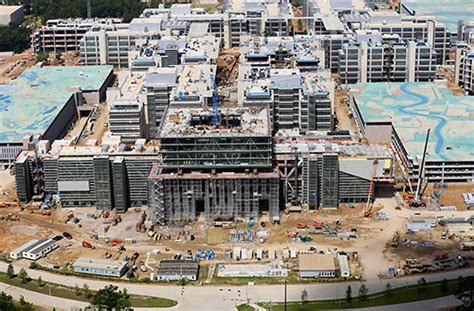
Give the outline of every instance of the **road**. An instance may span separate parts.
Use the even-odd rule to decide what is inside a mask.
[[[236,306],[249,300],[253,302],[264,301],[284,301],[284,290],[282,285],[256,285],[234,286],[187,286],[183,288],[173,285],[140,284],[119,282],[110,282],[56,274],[39,270],[26,269],[29,276],[36,279],[40,276],[45,281],[71,286],[83,286],[84,282],[93,290],[98,290],[109,284],[113,283],[121,288],[126,288],[130,294],[164,297],[179,301],[177,306],[169,310],[194,310],[198,305],[199,309],[213,311],[233,310]],[[357,292],[361,282],[336,282],[338,283],[288,285],[288,301],[300,301],[302,289],[308,290],[308,300],[344,298],[347,285],[352,285],[353,292]],[[365,283],[370,293],[384,290],[386,283],[390,282],[392,288],[416,283],[421,275],[397,279],[370,281]],[[441,280],[445,278],[451,279],[460,276],[474,275],[474,269],[463,269],[439,273],[422,275],[428,282]],[[0,262],[0,271],[6,271],[7,263]],[[38,304],[44,300],[34,296],[31,301]],[[20,267],[15,265],[15,271],[19,271]],[[52,299],[43,302],[52,304]]]
[[[408,303],[384,306],[366,308],[352,309],[358,311],[396,311],[401,310],[408,311],[431,310],[436,310],[440,309],[449,308],[460,305],[460,301],[454,297],[454,295],[445,297]]]

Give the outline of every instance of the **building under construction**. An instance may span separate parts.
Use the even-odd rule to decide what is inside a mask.
[[[220,109],[217,122],[213,117],[211,111],[205,108],[168,108],[158,132],[160,144],[161,163],[154,164],[149,177],[150,206],[155,212],[155,222],[159,224],[181,224],[194,221],[200,216],[204,216],[207,221],[230,221],[252,217],[257,217],[266,211],[272,221],[279,221],[279,177],[272,167],[272,141],[269,111],[265,108],[236,108]]]
[[[283,198],[286,204],[297,205],[306,204],[310,209],[325,208],[337,208],[340,203],[365,202],[374,199],[375,183],[379,181],[388,180],[391,176],[393,162],[391,153],[387,147],[380,145],[369,145],[349,142],[341,143],[301,141],[297,141],[288,143],[284,142],[275,145],[275,157],[282,182],[282,188]]]

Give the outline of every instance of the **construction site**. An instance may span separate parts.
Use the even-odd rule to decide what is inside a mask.
[[[301,7],[293,12],[304,19],[303,24],[294,19],[292,7],[288,2],[262,4],[266,21],[229,14],[231,29],[221,33],[221,13],[185,5],[149,10],[129,24],[87,30],[75,45],[85,47],[65,58],[65,66],[32,66],[35,60],[24,54],[0,64],[5,84],[0,86],[0,108],[0,159],[5,169],[0,171],[0,256],[6,260],[16,260],[18,265],[74,274],[173,283],[185,278],[195,285],[245,284],[252,282],[269,284],[386,279],[474,266],[474,201],[471,96],[454,96],[445,81],[360,83],[342,86],[335,65],[347,28],[337,16],[305,16]],[[96,66],[77,66],[77,54],[89,61],[84,49],[97,56]],[[95,53],[91,42],[116,42],[114,52],[104,45]],[[289,25],[297,29],[298,35],[282,30]],[[248,33],[241,35],[240,27],[246,27]]]

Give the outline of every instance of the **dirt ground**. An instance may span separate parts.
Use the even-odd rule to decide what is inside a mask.
[[[336,127],[341,130],[349,130],[358,131],[357,127],[353,118],[348,115],[350,110],[348,104],[345,103],[345,99],[348,99],[348,91],[343,89],[344,90],[336,90],[335,95],[335,108],[334,106],[336,117],[338,122]]]
[[[21,53],[11,56],[0,56],[0,84],[7,84],[13,79],[17,78],[22,72],[31,67],[36,63],[36,57],[32,54],[30,50],[27,50]]]
[[[0,202],[14,202],[16,201],[16,197],[15,180],[10,169],[8,169],[4,170],[0,169]]]
[[[444,206],[456,206],[457,210],[462,211],[467,210],[467,206],[463,199],[462,194],[469,192],[474,193],[474,184],[468,184],[462,183],[464,184],[452,184],[446,185],[447,187],[439,199],[439,203]],[[426,189],[424,193],[425,196],[431,196],[434,190],[439,191],[441,189],[434,189],[433,184],[429,184]]]

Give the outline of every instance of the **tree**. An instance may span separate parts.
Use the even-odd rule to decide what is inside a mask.
[[[14,269],[12,264],[9,264],[7,268],[7,273],[6,271],[8,278],[10,278],[11,279],[15,277]]]
[[[76,283],[75,288],[75,294],[76,296],[80,296],[82,294],[81,289]]]
[[[449,286],[448,281],[445,277],[441,282],[440,287],[440,289],[442,293],[446,293],[449,289]]]
[[[385,291],[384,293],[385,297],[390,298],[392,295],[392,291],[391,284],[389,283],[387,283],[385,287]]]
[[[28,283],[29,279],[29,277],[27,273],[24,268],[22,268],[19,273],[18,276],[21,281],[22,284],[24,284]]]
[[[308,293],[306,289],[304,289],[301,294],[301,299],[302,303],[306,304],[308,301]]]
[[[31,30],[25,27],[21,26],[0,26],[0,51],[13,51],[14,53],[18,53],[22,52],[30,46],[30,36]]]
[[[350,285],[349,284],[346,290],[346,303],[349,305],[351,305],[352,301],[352,290]]]
[[[33,311],[34,309],[32,304],[27,302],[22,295],[21,297],[20,295],[20,301],[19,299],[20,305],[20,306],[19,310],[24,311]]]
[[[359,288],[358,296],[360,301],[365,302],[369,301],[368,300],[368,290],[367,286],[363,283]]]
[[[219,49],[220,51],[224,50],[225,46],[225,42],[222,38],[220,42]]]
[[[303,23],[301,19],[298,19],[297,21],[298,31],[301,32],[303,31]]]
[[[37,56],[37,61],[40,62],[44,62],[48,61],[49,55],[47,52],[41,51],[43,52],[39,52]]]
[[[420,278],[417,282],[417,293],[423,293],[425,291],[426,281],[424,277]]]
[[[84,296],[88,299],[90,299],[92,296],[92,294],[89,287],[85,282],[83,286],[83,290]]]
[[[12,297],[3,292],[1,292],[0,295],[0,310],[16,310],[16,307],[14,303],[13,302]]]
[[[123,310],[131,306],[129,296],[126,290],[120,291],[117,286],[113,285],[109,285],[95,293],[92,298],[91,303],[94,308],[105,309],[112,309]]]
[[[39,287],[43,287],[45,284],[45,283],[42,279],[40,275],[37,280],[38,285]]]

